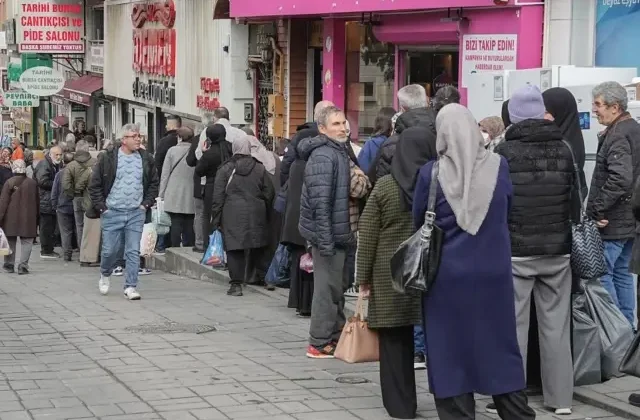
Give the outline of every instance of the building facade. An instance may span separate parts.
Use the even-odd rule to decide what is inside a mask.
[[[446,84],[458,86],[466,104],[466,75],[475,72],[539,67],[542,63],[544,8],[541,1],[447,0],[407,0],[400,2],[381,2],[377,0],[310,2],[287,0],[255,2],[250,0],[232,0],[229,14],[240,22],[249,23],[268,20],[289,22],[286,26],[296,28],[289,36],[286,72],[285,110],[303,102],[308,120],[313,103],[320,97],[331,100],[346,111],[354,138],[366,138],[374,131],[373,123],[379,109],[386,106],[396,107],[395,94],[400,87],[412,83],[422,83],[430,95]],[[293,134],[290,111],[283,113],[288,119],[288,135]],[[306,28],[306,45],[294,45],[302,39],[302,30],[297,28]],[[305,93],[304,101],[292,95]],[[307,74],[306,81],[302,79],[301,68]]]

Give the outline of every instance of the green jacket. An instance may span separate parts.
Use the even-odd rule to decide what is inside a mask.
[[[415,232],[411,211],[402,211],[401,202],[402,192],[392,176],[388,175],[379,179],[371,193],[359,221],[357,268],[357,284],[370,286],[371,291],[369,299],[368,322],[370,328],[389,328],[421,324],[421,298],[410,296],[395,291],[392,285],[390,262],[391,258],[399,246]]]
[[[90,153],[85,151],[79,151],[81,152],[76,152],[74,160],[69,164],[64,172],[62,182],[62,187],[64,194],[72,198],[83,197],[83,208],[88,208],[87,205],[90,205],[91,201],[88,195],[88,188],[91,177],[92,169],[96,161],[95,159],[91,157]]]

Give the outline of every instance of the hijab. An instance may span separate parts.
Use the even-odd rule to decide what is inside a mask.
[[[472,235],[477,234],[488,212],[497,181],[498,173],[500,166],[500,156],[485,149],[483,137],[476,121],[469,110],[460,104],[449,104],[440,111],[436,119],[436,127],[437,135],[436,146],[439,156],[439,183],[461,229]]]
[[[571,92],[564,88],[559,87],[555,87],[547,90],[542,93],[546,111],[554,117],[554,122],[560,129],[564,137],[571,146],[579,168],[583,169],[585,161],[585,146],[582,131],[580,125],[577,104],[575,99]]]
[[[244,155],[251,156],[251,144],[249,140],[246,135],[246,137],[240,137],[232,143],[232,151],[233,155]]]
[[[392,161],[391,168],[391,174],[394,179],[402,191],[402,209],[408,212],[412,207],[415,185],[419,169],[426,163],[431,160],[437,159],[436,138],[433,132],[425,127],[416,126],[408,128],[401,133]]]
[[[485,118],[479,122],[479,126],[489,135],[491,141],[492,140],[499,136],[504,130],[505,128],[503,121],[500,117],[494,116]]]
[[[269,151],[266,148],[255,136],[247,135],[246,137],[250,144],[250,154],[257,160],[263,164],[265,168],[270,174],[275,175],[276,164],[274,155]]]
[[[509,100],[503,101],[501,115],[505,128],[510,126],[511,122],[509,114],[508,107]]]

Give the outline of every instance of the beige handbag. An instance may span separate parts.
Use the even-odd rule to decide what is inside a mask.
[[[364,313],[364,298],[359,296],[356,306],[356,310],[354,316],[348,319],[344,327],[335,351],[335,358],[339,359],[348,363],[355,363],[374,362],[379,361],[379,349],[378,334],[369,328]]]

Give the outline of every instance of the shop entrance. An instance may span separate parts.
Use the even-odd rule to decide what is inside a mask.
[[[449,85],[458,86],[458,78],[459,56],[458,47],[453,45],[438,45],[436,46],[420,46],[400,47],[403,53],[404,61],[405,76],[403,81],[404,85],[413,84],[420,84],[424,86],[429,97],[433,96],[437,90],[444,86]]]

